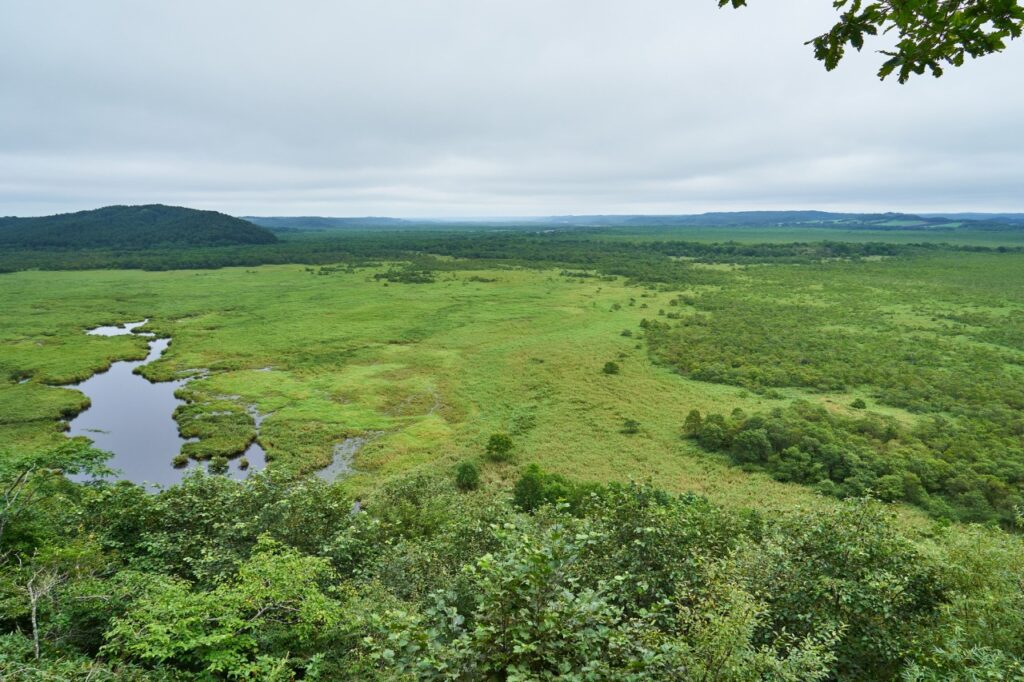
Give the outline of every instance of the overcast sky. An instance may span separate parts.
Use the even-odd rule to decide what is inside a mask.
[[[688,213],[712,210],[779,209],[1024,211],[1024,42],[935,79],[923,76],[904,86],[874,77],[881,58],[868,49],[827,74],[803,43],[832,24],[830,0],[755,0],[747,10],[717,10],[715,0],[64,0],[0,0],[0,215],[38,215],[123,203],[170,203],[246,215],[488,216],[599,213]]]

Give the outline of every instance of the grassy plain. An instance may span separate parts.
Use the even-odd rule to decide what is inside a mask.
[[[85,407],[81,394],[52,386],[87,377],[115,360],[145,355],[143,338],[86,336],[82,331],[95,325],[151,318],[146,329],[174,339],[164,358],[144,369],[149,379],[164,380],[206,370],[182,391],[199,412],[251,406],[268,415],[258,437],[275,467],[308,472],[329,463],[334,445],[350,435],[372,436],[355,461],[358,473],[343,484],[361,492],[416,468],[450,468],[463,459],[480,457],[489,434],[507,431],[515,443],[515,464],[486,464],[482,475],[489,484],[506,485],[516,478],[519,465],[532,462],[575,479],[599,481],[648,480],[667,490],[700,492],[727,506],[769,509],[829,503],[808,488],[732,467],[725,456],[707,453],[679,435],[687,411],[762,413],[802,397],[845,415],[854,396],[871,396],[871,387],[783,386],[767,393],[681,376],[672,365],[652,361],[639,325],[643,318],[665,320],[659,311],[729,315],[730,297],[745,311],[762,299],[767,313],[784,303],[824,308],[858,302],[847,324],[857,326],[876,313],[896,339],[941,333],[942,344],[995,345],[1008,360],[1019,356],[1014,336],[1023,285],[1019,254],[958,254],[913,259],[715,269],[683,294],[712,303],[714,310],[669,303],[680,294],[608,279],[567,277],[554,270],[505,269],[441,272],[431,284],[384,283],[372,277],[386,266],[323,273],[300,265],[162,272],[119,271],[23,272],[0,276],[0,391],[0,440],[5,448],[43,447],[61,439],[61,420]],[[870,408],[912,427],[922,415],[873,400]],[[971,326],[937,317],[964,305],[978,313]],[[638,434],[622,433],[627,418],[640,423]],[[621,365],[618,375],[601,372],[607,360]],[[210,453],[225,444],[209,437]],[[806,329],[811,336],[830,330]]]
[[[372,279],[370,270],[314,275],[301,266],[268,266],[259,268],[151,273],[134,271],[26,272],[0,277],[2,368],[9,380],[0,385],[0,437],[7,447],[40,447],[62,438],[58,420],[83,406],[80,393],[50,386],[82,378],[120,358],[143,356],[144,340],[135,337],[89,337],[81,331],[94,325],[151,318],[147,329],[174,338],[163,358],[145,369],[148,378],[166,379],[204,369],[211,374],[188,385],[186,396],[215,410],[225,397],[268,414],[259,439],[276,466],[308,471],[328,463],[334,445],[348,435],[379,434],[355,459],[359,473],[347,485],[363,488],[417,467],[449,467],[459,460],[480,455],[491,432],[506,431],[514,438],[517,463],[540,461],[547,469],[583,480],[648,480],[671,490],[696,490],[738,505],[770,506],[818,499],[804,489],[745,474],[679,438],[681,420],[688,410],[727,405],[760,410],[773,402],[739,389],[687,380],[649,360],[640,338],[620,336],[650,313],[670,295],[615,282],[563,278],[555,271],[504,270],[450,273],[434,284],[384,284]],[[490,465],[484,479],[501,483],[515,477],[514,465]],[[625,418],[640,421],[640,433],[631,436],[620,432]],[[611,377],[600,370],[608,359],[620,363],[622,372]]]

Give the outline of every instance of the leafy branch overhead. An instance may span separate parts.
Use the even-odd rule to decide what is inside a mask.
[[[864,47],[865,37],[894,32],[899,38],[891,50],[879,50],[886,58],[877,74],[883,79],[896,72],[899,83],[904,83],[914,74],[929,72],[936,77],[942,76],[946,65],[961,66],[967,57],[976,58],[1002,51],[1008,40],[1020,37],[1024,26],[1024,7],[1016,0],[889,0],[867,3],[862,0],[834,0],[833,5],[840,13],[839,19],[831,29],[807,42],[813,46],[816,59],[823,62],[827,70],[833,70],[845,55],[848,46],[860,51]],[[719,7],[731,6],[737,8],[748,5],[746,0],[718,0]]]

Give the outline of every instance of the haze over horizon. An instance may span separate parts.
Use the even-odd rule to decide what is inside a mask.
[[[599,0],[473,2],[469,0],[304,3],[301,10],[271,2],[142,4],[125,0],[39,3],[11,0],[3,5],[0,38],[0,215],[45,215],[115,204],[165,203],[253,216],[512,217],[605,214],[690,214],[712,211],[813,209],[858,212],[1024,212],[1024,136],[1018,135],[1024,46],[1012,42],[1005,53],[970,62],[937,80],[923,75],[903,86],[876,78],[883,38],[827,74],[803,42],[831,26],[835,13],[824,0],[764,1],[742,11],[718,10],[713,1],[647,0],[627,5]]]

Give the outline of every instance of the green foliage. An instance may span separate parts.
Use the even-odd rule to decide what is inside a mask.
[[[619,364],[613,361],[607,361],[604,365],[602,370],[604,374],[612,375],[620,373],[620,368]]]
[[[546,504],[567,503],[571,509],[579,510],[589,495],[594,489],[590,486],[576,484],[557,474],[545,472],[536,464],[530,464],[525,469],[516,482],[513,488],[513,500],[516,507],[523,512],[532,512]]]
[[[930,1],[903,3],[887,0],[865,3],[858,0],[838,0],[832,4],[840,13],[839,19],[831,29],[808,42],[813,45],[815,58],[823,62],[827,70],[834,70],[845,54],[848,46],[860,52],[864,45],[866,36],[894,33],[898,38],[894,50],[880,50],[888,57],[877,72],[881,80],[896,72],[900,83],[904,83],[914,74],[920,75],[928,71],[935,77],[942,76],[945,66],[961,66],[967,57],[976,58],[1002,51],[1010,39],[1019,38],[1024,27],[1024,8],[1014,0],[958,0],[951,2]],[[747,5],[747,0],[718,0],[719,6],[741,7]]]
[[[214,474],[223,474],[227,472],[229,465],[227,458],[222,456],[214,456],[209,463],[208,468],[209,473]]]
[[[158,239],[146,238],[136,249],[125,250],[119,241],[71,251],[60,247],[38,248],[26,246],[0,251],[0,272],[34,269],[76,270],[101,268],[167,270],[293,263],[329,266],[318,273],[349,272],[356,266],[376,266],[385,261],[405,263],[391,268],[379,279],[420,283],[434,281],[436,273],[454,269],[518,266],[537,268],[580,266],[592,268],[604,278],[623,276],[639,281],[683,284],[716,279],[713,273],[689,267],[677,259],[686,258],[705,263],[818,263],[826,260],[926,255],[940,250],[995,251],[981,244],[991,243],[994,233],[1016,245],[1015,225],[982,223],[963,229],[962,222],[933,225],[928,219],[911,216],[915,226],[899,238],[912,244],[863,241],[863,230],[884,232],[887,241],[893,242],[892,215],[868,216],[829,214],[790,218],[768,212],[769,225],[794,225],[778,244],[779,236],[759,231],[759,243],[749,243],[749,231],[745,226],[723,238],[721,228],[708,231],[703,227],[716,224],[714,217],[671,217],[676,222],[625,233],[627,239],[609,238],[606,232],[587,234],[585,230],[557,229],[537,235],[535,225],[523,232],[474,230],[448,231],[430,230],[391,232],[365,231],[281,233],[273,243],[222,243],[204,234],[196,238],[196,244],[187,248],[162,246]],[[724,224],[738,226],[753,225],[748,214],[735,214]],[[1019,251],[1019,246],[1002,246],[1000,252]],[[447,256],[466,260],[459,263],[433,257]],[[961,241],[961,245],[936,244],[940,241]],[[836,230],[822,231],[824,224],[834,225]],[[941,240],[929,232],[941,228]],[[238,221],[262,233],[261,228]],[[67,238],[62,234],[56,241],[57,245]],[[733,236],[741,240],[721,241]],[[623,308],[617,302],[611,310]]]
[[[83,513],[92,521],[99,541],[106,547],[138,558],[143,568],[178,577],[191,583],[209,585],[223,579],[251,554],[259,538],[264,535],[308,553],[317,551],[350,523],[351,502],[339,490],[314,477],[290,484],[287,478],[267,472],[250,474],[244,487],[226,477],[205,475],[199,470],[187,475],[184,482],[158,495],[143,495],[136,486],[119,485],[102,488],[85,501]]]
[[[382,273],[374,273],[374,280],[381,281],[399,283],[424,284],[431,283],[435,281],[433,274],[430,270],[418,269],[414,263],[412,263],[401,269],[392,269]]]
[[[426,679],[485,679],[497,676],[513,679],[678,679],[756,680],[763,679],[821,680],[830,672],[832,635],[790,642],[789,651],[755,644],[755,629],[762,616],[754,598],[719,574],[707,572],[695,580],[694,550],[705,557],[722,549],[700,541],[701,530],[725,534],[712,518],[701,518],[708,509],[687,499],[680,507],[671,497],[634,486],[608,491],[607,505],[599,503],[578,519],[550,509],[534,524],[508,524],[495,533],[500,544],[465,567],[454,591],[437,596],[419,618],[405,612],[387,614],[390,637],[379,632],[370,638],[370,657],[384,666]],[[700,592],[679,592],[677,580],[688,578],[704,586]],[[669,545],[671,557],[657,551],[660,540],[681,540]],[[646,595],[645,607],[621,596]],[[672,571],[654,583],[652,571]],[[642,564],[649,556],[656,564],[647,570]],[[654,515],[636,519],[647,510]],[[678,523],[676,513],[687,517]]]
[[[24,273],[8,276],[0,379],[0,424],[5,440],[0,476],[14,490],[0,541],[0,667],[4,679],[214,679],[232,676],[266,679],[546,679],[1013,679],[1024,656],[1024,549],[1018,536],[1021,474],[1021,283],[1018,255],[946,253],[927,247],[761,246],[599,242],[587,236],[418,236],[402,248],[449,249],[494,263],[537,266],[554,253],[590,270],[665,283],[643,287],[520,269],[501,270],[499,288],[451,272],[469,264],[417,256],[410,272],[432,272],[433,286],[381,286],[371,272],[350,267],[376,250],[399,249],[394,238],[352,238],[357,257],[317,272],[286,267],[215,273]],[[102,455],[81,449],[61,453],[31,446],[63,439],[57,418],[79,404],[47,384],[142,349],[141,339],[78,337],[104,315],[131,320],[148,291],[154,329],[174,335],[174,353],[145,372],[164,379],[196,366],[214,370],[187,386],[194,408],[181,416],[219,456],[251,439],[254,424],[226,395],[271,413],[259,430],[267,451],[310,467],[353,433],[389,430],[366,456],[367,470],[339,485],[291,477],[300,467],[276,467],[240,482],[196,471],[180,485],[151,496],[132,484],[73,484],[58,472],[98,468]],[[466,495],[452,485],[453,464],[479,455],[481,437],[499,428],[498,456],[517,450],[549,466],[525,466],[510,490],[500,484]],[[627,300],[663,305],[668,288],[673,314],[642,323],[653,357],[685,376],[654,366],[616,335],[643,314]],[[930,522],[906,508],[896,520],[884,505],[858,499],[867,495],[919,505],[940,517],[1002,524],[1010,531]],[[702,488],[729,507],[645,485],[585,484],[576,477],[608,481],[642,473],[675,491]],[[630,362],[629,381],[601,380],[593,353]],[[687,253],[704,262],[800,262],[799,267],[704,267],[672,258]],[[730,462],[845,499],[842,503],[727,466]],[[616,421],[629,414],[644,422],[642,439],[619,434]],[[871,411],[849,407],[857,394],[870,397]],[[508,325],[527,332],[506,344]]]
[[[694,438],[698,436],[701,431],[703,420],[700,411],[696,409],[692,409],[688,413],[683,425],[683,436]]]
[[[460,490],[467,491],[475,490],[479,487],[480,479],[479,467],[472,461],[464,461],[457,465],[455,473],[455,479],[456,485]]]
[[[241,483],[196,472],[180,485],[152,496],[130,485],[71,486],[75,495],[49,488],[28,514],[63,521],[58,524],[37,523],[37,542],[0,568],[0,672],[11,679],[488,679],[764,680],[963,679],[1016,674],[1022,663],[1024,542],[994,529],[940,529],[922,540],[906,533],[878,502],[852,501],[832,510],[764,516],[726,511],[695,495],[675,496],[645,485],[579,485],[533,466],[524,469],[511,503],[499,494],[460,495],[442,475],[398,479],[367,500],[362,513],[351,513],[351,499],[323,482],[257,475]],[[32,620],[31,596],[46,583]],[[34,656],[33,632],[40,642],[40,658]]]
[[[911,662],[901,677],[906,682],[974,682],[978,680],[1009,681],[1018,682],[1024,679],[1024,661],[1007,655],[1002,651],[985,648],[966,649],[953,641],[950,645],[937,649],[930,653],[927,662]]]
[[[87,655],[73,652],[64,652],[60,658],[54,657],[35,658],[31,638],[15,633],[0,634],[0,678],[20,682],[139,682],[170,682],[181,677],[162,670],[150,670],[122,662],[105,663]]]
[[[23,550],[34,546],[39,536],[47,531],[46,525],[55,522],[54,518],[42,513],[33,513],[35,506],[44,500],[75,496],[79,491],[69,484],[65,476],[78,474],[101,475],[109,471],[103,464],[108,455],[91,447],[81,439],[68,441],[57,447],[40,451],[22,451],[0,450],[0,559],[4,547],[18,547]]]
[[[897,676],[907,657],[920,650],[922,631],[933,623],[946,594],[940,578],[942,568],[913,547],[896,530],[891,517],[874,503],[859,501],[827,513],[793,515],[765,532],[756,557],[749,557],[746,571],[752,593],[764,596],[771,616],[766,641],[782,630],[800,636],[810,634],[823,623],[833,623],[842,628],[835,652],[839,679],[891,679]],[[769,571],[764,570],[765,556],[771,556]]]
[[[765,469],[778,479],[818,486],[823,491],[839,497],[861,496],[871,492],[884,501],[905,501],[919,505],[937,515],[972,521],[999,521],[1007,525],[1013,524],[1024,497],[1016,485],[1020,471],[1017,452],[1000,449],[997,441],[974,429],[939,418],[909,430],[894,421],[869,412],[857,417],[844,417],[804,402],[797,402],[787,408],[778,408],[765,415],[726,417],[716,414],[707,415],[695,433],[698,441],[705,449],[728,452],[734,463]],[[974,453],[970,459],[963,457],[960,447]],[[948,450],[950,442],[959,444],[955,454]]]
[[[324,592],[332,582],[333,572],[326,560],[303,555],[262,538],[251,558],[240,566],[235,577],[207,592],[198,592],[181,580],[155,578],[123,616],[113,619],[103,651],[108,655],[152,665],[168,664],[186,670],[196,670],[226,678],[288,679],[320,650],[322,635],[337,623],[342,614],[339,603]],[[271,650],[278,655],[261,654]]]
[[[815,484],[832,495],[861,495],[870,489],[886,500],[903,500],[920,505],[936,515],[972,521],[1014,522],[1014,508],[1022,502],[1020,485],[1024,468],[1020,412],[1024,399],[1018,374],[1021,366],[1021,318],[1012,301],[1018,289],[1010,271],[991,261],[988,270],[967,259],[955,276],[936,261],[822,266],[818,269],[775,268],[770,276],[757,277],[745,284],[738,278],[727,292],[707,289],[690,304],[696,309],[673,324],[649,320],[646,337],[653,355],[694,380],[739,386],[770,399],[797,396],[866,411],[868,402],[848,397],[852,391],[870,391],[875,397],[871,412],[855,418],[843,409],[815,416],[805,408],[785,409],[787,425],[778,424],[780,417],[762,414],[752,421],[707,418],[696,438],[707,449],[731,452],[736,462],[766,468],[779,480]],[[771,418],[781,435],[768,434],[774,447],[771,454],[746,442],[732,448],[738,432],[761,428],[758,420]],[[877,414],[894,415],[888,422]]]
[[[490,436],[485,448],[485,456],[489,461],[496,462],[510,462],[513,458],[513,442],[510,436],[504,433],[495,433]]]

